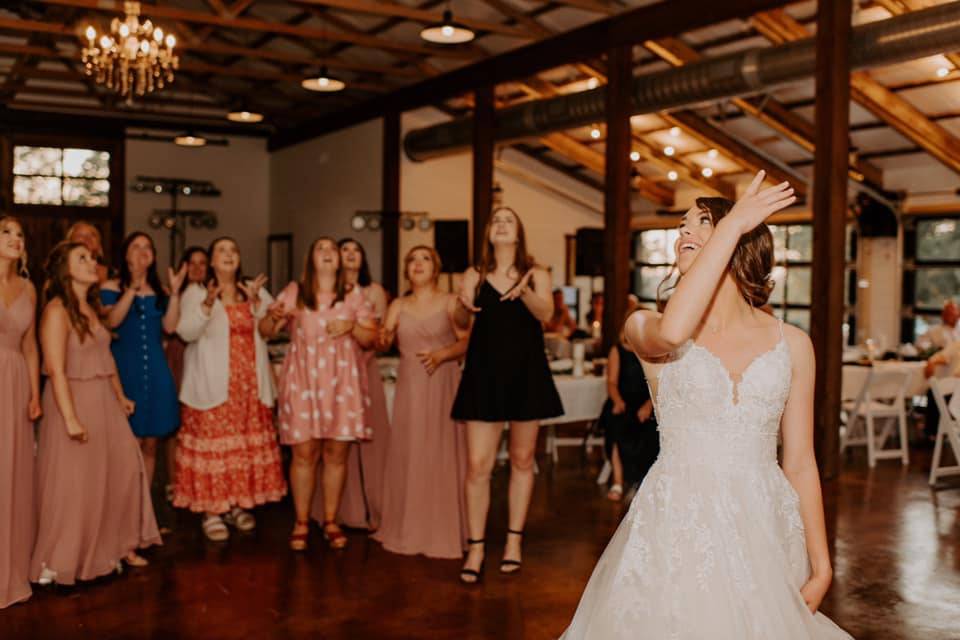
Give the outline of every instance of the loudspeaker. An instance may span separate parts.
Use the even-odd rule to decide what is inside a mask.
[[[604,246],[603,229],[593,228],[579,228],[576,233],[576,260],[575,271],[577,276],[589,276],[593,277],[602,276],[603,272],[603,254]]]
[[[890,208],[867,195],[863,193],[858,193],[854,207],[859,223],[859,230],[862,237],[898,237],[898,223],[896,215]]]
[[[436,220],[434,224],[434,246],[441,259],[443,273],[457,273],[465,271],[469,264],[469,224],[467,220]]]

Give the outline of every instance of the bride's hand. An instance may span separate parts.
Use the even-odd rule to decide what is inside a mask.
[[[766,174],[761,170],[757,174],[744,193],[723,220],[732,226],[742,235],[754,229],[771,215],[793,204],[796,200],[793,189],[788,182],[783,182],[775,186],[764,189],[760,189]]]
[[[807,606],[812,613],[816,613],[825,595],[828,590],[832,580],[832,574],[826,574],[824,575],[813,575],[801,589],[801,594]]]

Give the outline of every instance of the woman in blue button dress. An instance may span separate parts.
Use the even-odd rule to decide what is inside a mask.
[[[135,409],[129,420],[133,431],[140,441],[148,479],[151,483],[155,467],[158,440],[167,436],[179,427],[179,407],[176,387],[163,350],[162,340],[164,331],[172,334],[179,319],[179,291],[187,269],[183,267],[176,273],[168,269],[170,289],[164,289],[157,273],[155,246],[150,237],[142,232],[133,232],[124,241],[118,279],[109,280],[102,285],[101,298],[106,314],[106,324],[115,332],[111,347],[125,395],[135,402]]]

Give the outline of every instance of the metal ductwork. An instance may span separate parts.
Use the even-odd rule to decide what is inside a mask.
[[[707,59],[680,67],[636,77],[633,86],[633,114],[650,113],[722,99],[762,92],[812,76],[815,70],[815,41],[811,38],[776,47],[756,48],[730,55]],[[850,57],[851,71],[897,63],[960,48],[960,2],[953,2],[853,28]],[[603,121],[605,112],[605,86],[592,90],[529,102],[497,111],[495,137],[498,142],[508,142]],[[404,139],[405,152],[412,160],[423,160],[465,149],[472,144],[473,118],[463,118],[409,132]]]

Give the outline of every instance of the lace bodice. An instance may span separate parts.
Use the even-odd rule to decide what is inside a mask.
[[[659,371],[656,408],[661,438],[661,457],[680,455],[696,458],[699,462],[733,465],[775,461],[777,436],[784,407],[788,397],[791,383],[791,362],[789,349],[781,331],[780,339],[773,348],[757,356],[747,367],[738,380],[734,380],[719,358],[706,348],[691,340]]]

